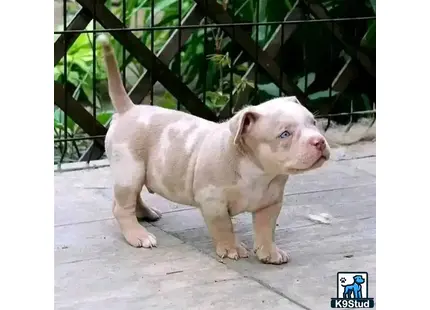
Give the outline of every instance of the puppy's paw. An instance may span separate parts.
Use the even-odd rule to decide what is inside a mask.
[[[247,258],[248,256],[248,252],[246,248],[241,244],[233,246],[229,246],[225,244],[218,244],[216,247],[216,251],[217,255],[221,258],[223,258],[227,257],[234,260],[238,260],[240,258]]]
[[[278,264],[276,265],[287,263],[290,259],[287,253],[284,251],[280,249],[274,244],[270,245],[272,246],[261,246],[255,247],[255,252],[259,260],[264,263],[269,264]]]
[[[138,227],[140,228],[136,228],[128,230],[123,233],[125,238],[129,244],[135,247],[139,247],[148,248],[156,247],[157,245],[156,237],[152,234],[147,231],[144,227]]]

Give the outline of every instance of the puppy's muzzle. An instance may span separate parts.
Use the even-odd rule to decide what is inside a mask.
[[[316,150],[320,152],[321,156],[322,159],[327,160],[328,160],[330,156],[330,152],[325,139],[321,136],[317,137],[315,137],[310,139],[309,141],[312,146],[316,148]]]

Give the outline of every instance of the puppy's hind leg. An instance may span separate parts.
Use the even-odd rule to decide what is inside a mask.
[[[129,244],[135,247],[143,247],[150,248],[156,246],[156,240],[155,236],[147,231],[146,228],[139,224],[136,214],[137,196],[141,191],[135,186],[124,187],[120,185],[114,185],[115,204],[113,210],[114,215],[118,222],[125,238]]]
[[[138,220],[146,221],[151,222],[159,220],[162,216],[160,211],[155,208],[151,207],[150,207],[144,203],[140,195],[138,195],[136,206],[136,216]]]
[[[119,224],[122,232],[125,238],[129,244],[135,247],[141,247],[150,248],[156,246],[156,240],[155,236],[147,231],[137,220],[136,211],[137,202],[140,197],[140,193],[143,186],[145,175],[145,169],[144,162],[138,162],[133,159],[126,148],[118,147],[111,157],[110,165],[113,173],[114,181],[114,200],[113,213]]]

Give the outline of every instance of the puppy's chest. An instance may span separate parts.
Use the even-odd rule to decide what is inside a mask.
[[[278,182],[271,182],[254,180],[241,180],[237,185],[232,188],[229,194],[228,203],[229,212],[232,217],[243,212],[253,212],[277,202],[282,198],[283,192],[283,186]]]

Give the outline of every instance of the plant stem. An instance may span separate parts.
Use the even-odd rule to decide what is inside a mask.
[[[223,88],[222,90],[223,86],[222,88],[223,82],[223,72],[222,63],[221,61],[219,65],[220,71],[220,77],[219,82],[220,80],[219,86],[221,94],[222,96],[223,94]]]

